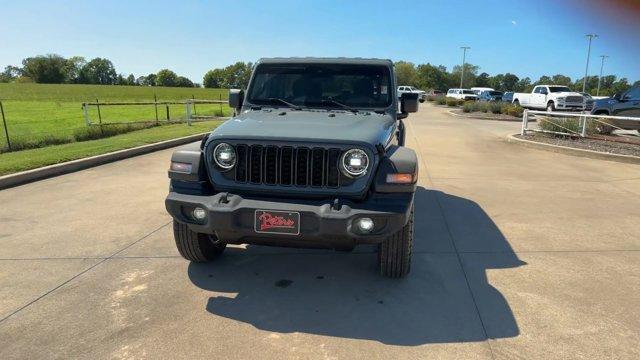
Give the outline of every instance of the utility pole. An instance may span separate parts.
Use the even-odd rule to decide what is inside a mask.
[[[601,82],[603,71],[603,67],[605,59],[606,58],[610,56],[605,55],[601,55],[601,65],[600,72],[599,76],[598,81],[597,93],[596,96],[599,96],[599,92],[601,84]]]
[[[586,64],[585,75],[583,79],[583,87],[582,92],[586,92],[586,83],[588,74],[589,62],[590,58],[591,44],[593,39],[598,37],[598,35],[596,34],[587,34],[586,36],[589,40],[588,47],[588,51]]]
[[[467,46],[462,46],[461,49],[463,49],[463,58],[461,72],[460,88],[463,88],[463,84],[465,67],[466,55],[466,51],[471,48]]]

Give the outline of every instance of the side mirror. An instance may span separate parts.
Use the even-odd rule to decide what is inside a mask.
[[[403,93],[401,96],[401,101],[400,99],[401,105],[401,113],[413,113],[418,111],[419,102],[418,101],[418,93]]]
[[[616,100],[620,100],[621,98],[621,94],[619,93],[615,93],[612,97],[612,99]]]
[[[240,109],[242,105],[244,98],[244,90],[238,89],[230,89],[229,91],[229,95],[228,100],[230,108],[235,109]]]

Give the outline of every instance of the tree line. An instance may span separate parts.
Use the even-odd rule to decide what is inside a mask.
[[[88,61],[83,57],[77,56],[66,58],[54,54],[49,55],[41,55],[24,59],[21,67],[7,66],[0,75],[0,82],[72,83],[85,84],[157,86],[180,87],[199,87],[200,85],[168,69],[163,69],[155,73],[137,77],[132,74],[126,75],[117,73],[111,61],[105,58],[95,58]],[[583,78],[573,80],[569,77],[561,74],[549,76],[545,75],[534,81],[528,77],[521,78],[511,73],[491,75],[481,71],[479,66],[467,63],[465,67],[463,88],[478,87],[490,87],[500,91],[530,92],[535,85],[542,84],[565,85],[577,91],[582,91]],[[461,65],[455,65],[450,72],[444,65],[416,64],[399,60],[395,65],[398,84],[413,86],[426,90],[434,89],[443,91],[460,86]],[[202,86],[209,88],[247,88],[253,66],[251,62],[238,62],[222,68],[215,68],[204,74]],[[632,86],[640,85],[640,81],[630,82],[625,78],[619,78],[614,75],[606,75],[601,78],[600,95],[611,95],[625,91]],[[587,76],[586,91],[595,95],[598,84],[598,76]]]
[[[132,74],[126,75],[117,72],[112,62],[105,58],[95,58],[88,61],[83,57],[77,56],[67,58],[54,54],[29,57],[22,60],[21,66],[10,65],[5,67],[4,71],[0,73],[0,82],[14,82],[23,83],[27,82],[61,84],[84,84],[117,85],[159,86],[174,87],[200,87],[186,77],[177,75],[173,70],[165,69],[143,76],[136,77]]]
[[[584,77],[574,81],[568,76],[558,74],[551,76],[545,75],[534,81],[528,77],[521,78],[511,73],[498,74],[492,76],[485,72],[480,72],[480,66],[467,63],[464,69],[463,88],[480,87],[489,87],[499,91],[530,92],[537,84],[544,84],[565,85],[576,91],[582,91]],[[435,66],[429,63],[416,65],[410,62],[398,61],[395,66],[398,84],[413,86],[426,90],[431,89],[447,91],[447,89],[460,87],[460,83],[462,66],[458,65],[454,66],[450,72],[444,65]],[[640,85],[640,80],[632,84],[625,78],[618,78],[614,75],[602,76],[599,94],[608,96],[625,91],[631,87]],[[595,95],[598,87],[598,76],[588,76],[586,83],[586,92]]]

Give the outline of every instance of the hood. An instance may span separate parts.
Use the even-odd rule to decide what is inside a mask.
[[[553,93],[560,97],[573,96],[579,96],[584,98],[585,97],[581,94],[577,92],[556,92],[558,93]]]
[[[385,144],[395,128],[395,120],[388,114],[378,114],[373,112],[363,111],[355,113],[339,111],[272,109],[246,111],[237,116],[226,121],[212,132],[211,139],[245,139],[258,140],[262,139],[294,141],[302,141],[332,143],[366,143],[374,146],[379,143]]]

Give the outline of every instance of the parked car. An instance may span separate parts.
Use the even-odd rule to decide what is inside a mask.
[[[449,89],[446,95],[448,97],[459,99],[468,100],[477,100],[477,96],[472,90],[468,89],[463,89],[455,88],[453,89]]]
[[[525,108],[532,109],[552,111],[561,110],[569,110],[580,111],[584,110],[586,105],[584,96],[579,93],[573,91],[569,88],[565,86],[551,85],[539,85],[534,87],[531,93],[514,93],[513,98],[513,103],[521,106]]]
[[[493,101],[494,102],[498,101],[502,101],[502,97],[504,93],[500,91],[490,90],[484,90],[486,91],[482,91],[478,97],[479,102],[480,101],[487,102]]]
[[[504,93],[502,97],[502,101],[504,102],[511,103],[513,102],[513,98],[514,92],[504,92]]]
[[[432,89],[428,91],[427,92],[427,96],[440,96],[444,95],[444,92],[439,90]]]
[[[259,60],[254,67],[247,90],[229,90],[229,106],[238,114],[222,124],[205,137],[197,150],[179,150],[173,153],[169,170],[170,188],[164,205],[172,217],[175,242],[180,255],[192,262],[213,261],[221,255],[228,244],[253,244],[350,250],[359,244],[377,244],[377,266],[382,275],[396,279],[409,274],[414,236],[414,194],[417,186],[418,162],[416,152],[404,146],[406,129],[402,120],[418,109],[417,93],[404,93],[399,99],[396,93],[394,68],[392,60],[332,58],[275,58]]]
[[[595,115],[608,115],[630,117],[640,117],[640,86],[636,86],[621,94],[617,94],[610,98],[595,100],[591,113]],[[607,121],[619,128],[631,130],[638,130],[640,133],[640,121],[613,119],[607,119]],[[598,124],[598,131],[602,133],[609,133],[615,128],[602,124]]]
[[[424,102],[426,100],[427,94],[425,91],[416,88],[411,86],[398,86],[397,93],[399,98],[405,93],[416,93],[418,94],[418,98],[420,102]]]
[[[585,109],[583,110],[590,111],[593,109],[594,101],[595,101],[593,97],[588,93],[584,92],[580,92],[580,94],[584,97],[585,101]]]
[[[476,95],[480,96],[481,93],[485,91],[494,91],[495,89],[487,87],[473,87],[469,90],[472,90]]]

